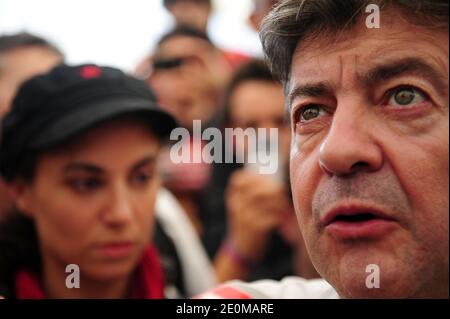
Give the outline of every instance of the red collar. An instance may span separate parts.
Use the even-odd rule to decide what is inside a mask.
[[[160,299],[164,298],[164,281],[163,274],[158,255],[154,246],[150,246],[145,249],[144,254],[137,268],[132,285],[129,299]],[[47,298],[41,283],[40,279],[36,273],[23,269],[16,274],[15,282],[16,294],[16,299],[43,299]]]

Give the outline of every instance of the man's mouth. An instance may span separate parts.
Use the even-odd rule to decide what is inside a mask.
[[[389,215],[379,210],[374,209],[370,207],[354,206],[340,206],[329,211],[321,220],[321,224],[328,233],[338,240],[364,238],[380,238],[396,226],[396,221]]]
[[[371,213],[358,213],[354,215],[340,215],[336,216],[334,220],[332,222],[340,221],[345,222],[353,223],[364,222],[375,219],[379,218],[379,217]]]

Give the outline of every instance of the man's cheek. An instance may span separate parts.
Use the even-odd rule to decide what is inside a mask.
[[[301,180],[299,177],[299,170],[297,166],[294,161],[292,161],[290,167],[291,184],[292,192],[292,197],[294,206],[297,213],[298,214],[301,207],[300,206],[300,193],[299,191],[301,187]]]
[[[311,208],[311,202],[308,195],[301,190],[306,188],[302,187],[302,179],[301,174],[295,178],[295,182],[293,184],[293,200],[294,206],[299,224],[302,230],[306,228],[310,228],[312,221],[311,211],[310,206]]]

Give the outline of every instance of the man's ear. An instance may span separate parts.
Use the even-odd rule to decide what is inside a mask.
[[[32,217],[31,200],[31,188],[30,183],[23,180],[18,180],[7,184],[8,193],[13,200],[18,210],[23,214],[31,218]]]

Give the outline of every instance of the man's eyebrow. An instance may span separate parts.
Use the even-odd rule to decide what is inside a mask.
[[[332,91],[331,87],[328,83],[324,82],[319,82],[315,83],[295,86],[291,91],[288,96],[288,103],[289,101],[288,107],[290,108],[295,99],[301,97],[320,97],[326,95],[330,95]]]
[[[104,173],[103,169],[95,165],[79,162],[81,163],[71,163],[67,165],[63,168],[64,173],[68,173],[74,171],[81,171],[86,173],[95,174],[99,175]]]
[[[388,63],[383,65],[379,65],[375,67],[362,77],[363,82],[368,88],[383,81],[387,81],[403,75],[411,74],[423,77],[429,80],[439,91],[446,90],[447,85],[445,81],[446,77],[442,75],[439,71],[425,60],[421,58],[412,57],[410,58],[406,58]]]

